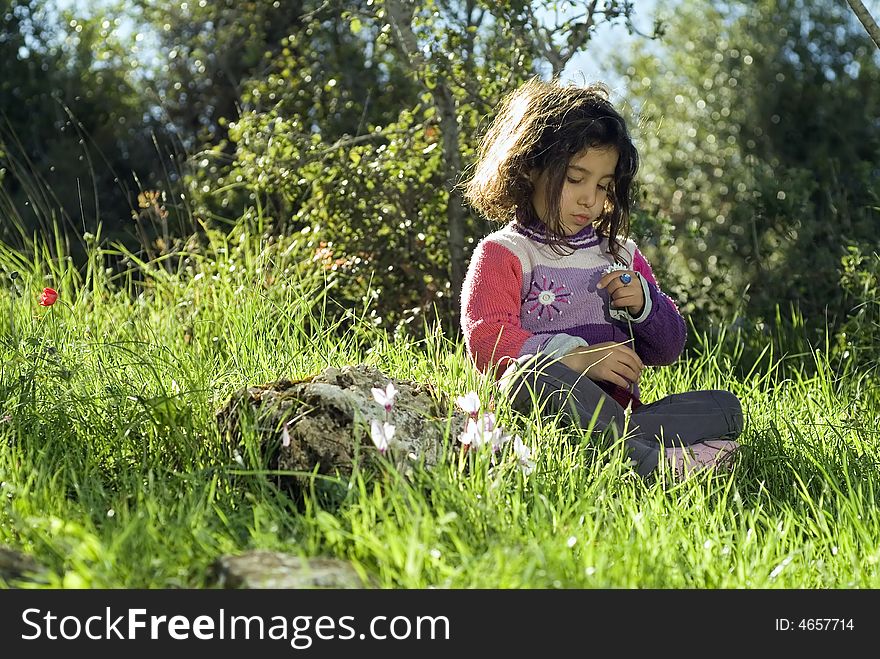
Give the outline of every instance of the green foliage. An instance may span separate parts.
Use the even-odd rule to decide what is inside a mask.
[[[328,3],[304,3],[302,18],[278,44],[267,44],[262,70],[242,86],[240,116],[230,122],[222,140],[214,135],[190,161],[195,165],[186,181],[195,216],[214,219],[237,216],[248,208],[258,208],[271,222],[271,232],[308,231],[317,263],[327,268],[338,299],[346,310],[363,305],[371,296],[377,319],[401,328],[420,314],[437,312],[454,326],[458,311],[457,292],[471,246],[491,227],[462,208],[457,186],[475,153],[482,125],[502,96],[537,72],[542,58],[550,57],[561,41],[570,56],[601,23],[627,19],[633,10],[622,3],[610,3],[587,24],[573,20],[545,30],[539,40],[533,30],[536,19],[528,2],[429,2],[418,3],[364,2],[346,4],[345,10]],[[572,11],[572,3],[560,3],[560,9]],[[190,21],[203,10],[191,10]]]
[[[174,126],[186,148],[192,151],[204,146],[224,144],[228,122],[237,119],[244,84],[249,79],[264,75],[265,67],[282,48],[282,39],[303,29],[301,15],[315,3],[288,0],[284,2],[269,0],[226,0],[204,3],[194,2],[172,3],[156,0],[138,0],[143,22],[153,28],[161,51],[168,55],[154,75],[150,88],[157,96],[164,114]]]
[[[845,297],[848,313],[835,336],[837,352],[848,366],[848,373],[867,373],[867,388],[871,395],[877,396],[876,378],[880,369],[880,255],[876,252],[866,256],[858,247],[851,246],[842,260],[842,271],[841,286]]]
[[[574,19],[555,27],[533,13],[532,3],[436,0],[414,3],[247,2],[181,3],[139,2],[130,44],[118,32],[123,8],[107,3],[89,19],[50,11],[55,4],[7,0],[2,85],[8,129],[0,139],[0,209],[7,218],[0,232],[51,235],[58,224],[74,243],[100,223],[105,237],[140,245],[145,259],[172,252],[173,236],[246,218],[255,232],[303,236],[314,272],[327,276],[343,310],[359,309],[370,300],[376,316],[392,326],[437,309],[445,319],[456,314],[452,260],[466,258],[473,243],[491,228],[470,213],[454,218],[455,184],[467,171],[482,127],[499,97],[538,70],[547,71],[603,22],[626,22],[633,8],[610,1],[589,25]],[[802,317],[816,346],[826,323],[846,322],[848,310],[840,279],[846,245],[876,251],[878,132],[875,120],[880,78],[874,49],[847,8],[826,0],[806,6],[793,0],[685,3],[669,18],[665,42],[644,47],[627,67],[643,153],[641,197],[634,228],[665,284],[699,330],[719,321],[771,328],[781,308],[793,332]],[[388,18],[394,4],[402,7],[416,47],[411,54]],[[191,157],[181,170],[162,131],[172,128]],[[159,214],[138,202],[138,194],[155,188],[165,195]],[[145,60],[152,47],[167,54],[155,69]],[[143,140],[150,127],[158,129],[155,147]],[[462,245],[453,242],[453,228],[463,233]],[[153,123],[161,108],[164,126]]]
[[[330,257],[329,273],[344,308],[357,308],[368,295],[378,295],[376,310],[383,320],[396,325],[435,308],[454,324],[457,292],[471,245],[491,228],[462,208],[457,184],[473,156],[481,125],[502,95],[549,63],[556,72],[603,22],[627,21],[633,9],[626,3],[608,2],[602,10],[541,28],[531,3],[434,1],[403,3],[364,0],[353,3],[251,1],[208,3],[169,3],[141,0],[134,9],[106,0],[90,19],[60,14],[61,23],[31,17],[30,22],[60,32],[73,28],[60,49],[36,49],[42,58],[51,53],[71,77],[47,80],[46,88],[77,89],[81,101],[55,128],[74,132],[83,151],[72,156],[65,141],[37,142],[34,151],[57,161],[51,181],[22,159],[11,182],[19,187],[4,200],[17,217],[15,224],[26,236],[34,224],[21,209],[32,202],[43,234],[51,235],[56,220],[74,240],[100,223],[108,238],[137,238],[147,259],[168,251],[173,239],[203,224],[217,226],[247,216],[258,233],[311,231],[318,271]],[[164,194],[159,217],[138,197],[157,189]],[[65,183],[81,186],[82,169],[88,173],[87,193],[73,200]],[[150,130],[156,132],[155,153],[145,154],[138,140]],[[122,163],[114,154],[114,144],[125,145],[130,163]],[[575,3],[563,2],[551,7],[575,16]],[[119,27],[123,15],[134,26],[128,37]],[[59,99],[60,112],[72,101]]]
[[[329,300],[322,281],[309,273],[309,252],[299,235],[269,238],[254,233],[249,218],[226,230],[211,229],[190,238],[188,250],[162,262],[143,262],[130,253],[130,273],[115,277],[105,269],[111,251],[93,244],[86,276],[38,240],[26,255],[0,242],[0,305],[15,322],[0,324],[0,542],[34,558],[47,569],[39,581],[0,584],[36,588],[212,588],[208,567],[219,557],[259,549],[346,560],[381,588],[876,588],[880,582],[877,543],[880,526],[876,477],[880,454],[876,425],[879,400],[859,397],[858,377],[841,378],[822,351],[813,353],[818,368],[808,374],[779,356],[754,365],[744,377],[730,377],[745,357],[710,340],[674,366],[646,370],[642,384],[646,401],[685,389],[724,386],[740,396],[748,413],[742,461],[731,475],[699,476],[676,486],[642,480],[630,470],[618,444],[605,449],[563,423],[516,415],[502,398],[493,402],[500,423],[532,447],[537,468],[526,478],[505,448],[493,459],[483,453],[450,460],[405,476],[388,462],[379,473],[358,472],[338,482],[341,497],[331,507],[309,493],[299,507],[265,475],[259,452],[236,457],[217,430],[214,413],[238,388],[280,378],[302,378],[329,366],[368,362],[392,376],[425,382],[453,398],[474,389],[488,406],[494,388],[475,373],[460,342],[433,328],[422,341],[393,337],[361,316],[345,327],[322,313]],[[59,289],[60,300],[49,309],[36,306],[36,293],[47,283]],[[873,280],[856,275],[854,283],[876,291],[876,258],[851,265],[874,270]]]
[[[541,55],[525,36],[525,3],[470,3],[474,15],[454,14],[460,3],[425,1],[413,21],[429,70],[414,72],[396,50],[380,15],[365,13],[376,2],[299,18],[320,3],[276,8],[273,3],[187,3],[187,8],[144,5],[182,48],[162,85],[188,143],[201,146],[184,192],[200,232],[156,244],[179,196],[143,191],[135,226],[145,229],[138,251],[94,231],[79,268],[51,211],[64,189],[22,176],[36,161],[76,174],[79,151],[46,147],[47,124],[26,117],[55,106],[43,92],[61,83],[81,93],[88,134],[123,140],[110,125],[147,109],[125,86],[133,81],[101,22],[85,24],[63,51],[53,52],[36,4],[18,0],[3,5],[4,31],[1,85],[21,142],[4,142],[4,164],[18,151],[33,157],[0,181],[25,188],[51,232],[0,244],[0,542],[33,555],[49,569],[42,587],[204,588],[209,564],[220,555],[262,548],[345,558],[383,587],[870,588],[878,586],[877,368],[880,339],[880,266],[870,222],[876,218],[876,68],[862,36],[828,3],[716,3],[734,13],[699,12],[688,2],[671,30],[666,71],[652,55],[636,63],[631,76],[645,123],[642,209],[635,228],[655,231],[654,265],[667,270],[686,309],[725,315],[750,290],[745,310],[765,322],[763,333],[748,323],[716,335],[696,331],[693,353],[672,367],[647,370],[641,386],[647,400],[690,389],[724,387],[739,395],[747,412],[743,460],[732,476],[696,479],[671,488],[634,477],[617,447],[603,448],[564,425],[515,415],[503,400],[494,401],[500,420],[535,450],[538,466],[526,479],[506,453],[496,463],[475,456],[465,473],[455,461],[405,477],[393,471],[338,482],[341,498],[332,509],[310,496],[299,509],[265,477],[259,455],[236,456],[217,431],[214,413],[233,390],[258,382],[307,376],[329,365],[370,362],[396,377],[418,379],[454,396],[476,389],[487,402],[493,391],[468,360],[462,342],[427,322],[421,341],[375,326],[407,320],[446,289],[448,258],[445,214],[451,187],[432,88],[447,83],[455,101],[459,156],[468,163],[483,116],[500,95],[535,70]],[[799,297],[807,304],[836,304],[842,326],[824,342],[803,342],[803,326],[777,313]],[[35,297],[46,284],[58,289],[61,299],[51,308],[38,307]],[[487,229],[468,217],[467,235],[476,240]],[[37,28],[25,57],[22,24]],[[790,330],[783,353],[769,338]],[[475,30],[478,9],[496,19]],[[229,110],[232,97],[244,99],[242,115]],[[826,247],[857,243],[843,254]],[[816,21],[793,20],[797,8]],[[244,92],[220,88],[233,79]]]
[[[336,294],[340,300],[359,306],[371,305],[377,321],[392,325],[405,319],[411,321],[420,313],[430,309],[435,300],[442,302],[449,260],[447,246],[442,237],[442,223],[448,193],[443,188],[441,155],[436,128],[417,107],[416,112],[402,111],[398,121],[385,127],[374,144],[367,142],[346,147],[318,146],[324,153],[301,168],[299,175],[309,186],[305,195],[299,189],[299,208],[293,217],[294,222],[312,229],[317,242],[313,260],[328,272],[329,280],[338,286]]]
[[[161,171],[152,139],[148,105],[136,90],[137,58],[122,45],[117,33],[118,21],[108,14],[109,7],[83,19],[74,9],[62,9],[55,1],[6,0],[0,4],[3,37],[0,44],[0,207],[6,219],[0,225],[0,235],[9,240],[38,231],[52,237],[55,223],[65,228],[66,240],[77,241],[103,217],[115,237],[125,237],[124,225],[135,202],[131,189],[135,181],[154,182]]]
[[[33,117],[35,113],[45,109],[55,113],[51,99],[52,95],[51,72],[63,62],[59,52],[51,48],[50,43],[53,36],[44,11],[40,11],[39,3],[28,0],[1,0],[0,5],[0,24],[4,37],[0,42],[0,66],[3,74],[0,78],[0,98],[4,99],[3,113],[5,122],[17,126],[24,126],[26,120]],[[43,127],[35,125],[30,132],[23,132],[22,138],[28,140]]]
[[[442,20],[431,3],[415,6],[411,25],[423,58],[417,61],[402,53],[381,5],[365,4],[340,13],[319,12],[301,30],[283,39],[266,77],[250,81],[242,96],[246,110],[230,127],[228,137],[235,159],[228,165],[219,147],[198,155],[200,167],[191,178],[191,195],[209,216],[234,211],[244,205],[259,205],[273,221],[274,231],[308,231],[317,263],[327,269],[341,305],[351,310],[369,301],[378,320],[401,327],[420,315],[438,310],[444,320],[457,316],[451,269],[448,216],[451,195],[462,172],[449,165],[452,160],[466,164],[475,152],[481,122],[502,95],[535,72],[534,57],[523,40],[523,10],[514,3],[493,7],[501,21],[488,21],[489,7],[445,3]],[[465,250],[489,229],[481,219],[464,216]],[[444,124],[436,101],[440,87],[449,92],[454,105],[455,125]]]
[[[205,217],[237,218],[244,208],[260,203],[275,221],[275,230],[284,231],[299,208],[298,196],[290,191],[301,178],[295,174],[318,146],[326,147],[347,135],[359,135],[397,120],[401,98],[411,98],[413,85],[397,70],[400,66],[377,50],[367,56],[367,40],[351,31],[347,22],[337,12],[317,11],[317,2],[311,13],[276,42],[266,44],[261,67],[242,72],[243,78],[237,87],[237,110],[219,120],[223,126],[222,139],[201,140],[200,149],[192,158],[187,183],[196,214]]]
[[[793,302],[805,319],[812,338],[822,335],[826,325],[843,321],[848,310],[841,289],[841,259],[848,245],[858,245],[869,251],[877,248],[877,196],[880,155],[880,130],[875,119],[880,101],[880,71],[875,49],[844,3],[764,0],[757,2],[715,2],[682,4],[668,20],[666,38],[657,51],[641,47],[627,73],[631,92],[641,118],[642,184],[641,212],[666,224],[657,231],[651,260],[667,273],[673,295],[700,326],[742,315],[751,322],[773,324],[777,309]]]

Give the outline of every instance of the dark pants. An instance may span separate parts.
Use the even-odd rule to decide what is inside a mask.
[[[583,428],[592,427],[595,432],[609,431],[617,437],[622,437],[637,472],[644,477],[657,468],[661,447],[684,446],[712,439],[736,439],[743,429],[742,407],[736,396],[724,390],[695,391],[669,395],[655,402],[638,406],[632,411],[624,437],[625,412],[623,408],[593,381],[553,359],[539,356],[522,357],[505,375],[501,382],[502,388],[511,399],[513,409],[528,415],[536,405],[546,417],[562,416]]]

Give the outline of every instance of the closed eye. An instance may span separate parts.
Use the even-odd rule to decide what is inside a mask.
[[[567,181],[572,184],[577,184],[582,182],[582,179],[574,179],[570,177],[567,177]]]

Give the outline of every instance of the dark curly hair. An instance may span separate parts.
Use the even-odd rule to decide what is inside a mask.
[[[616,259],[620,248],[619,237],[628,237],[632,183],[638,168],[638,154],[623,118],[610,102],[608,88],[602,84],[583,86],[562,84],[557,80],[546,82],[536,77],[505,97],[481,142],[477,160],[464,187],[464,196],[470,205],[490,220],[506,222],[514,218],[521,224],[538,224],[556,251],[568,245],[561,223],[560,199],[570,159],[590,148],[616,148],[619,157],[604,209],[595,227],[597,233],[608,239],[610,252]],[[538,218],[532,204],[534,188],[530,174],[534,171],[544,171],[547,176],[548,217],[545,222]]]

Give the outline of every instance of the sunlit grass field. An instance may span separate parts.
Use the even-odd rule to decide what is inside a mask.
[[[271,241],[239,226],[226,233],[212,231],[174,256],[144,264],[129,253],[124,272],[106,268],[119,249],[94,238],[87,268],[77,269],[39,241],[29,255],[0,247],[0,545],[31,555],[48,570],[41,580],[2,583],[7,588],[209,588],[208,568],[218,557],[258,548],[349,560],[363,577],[381,588],[874,588],[880,586],[880,520],[877,479],[880,451],[877,390],[868,376],[838,377],[822,345],[790,355],[767,350],[758,358],[744,356],[742,335],[689,336],[691,355],[672,366],[647,370],[641,383],[644,400],[694,388],[728,388],[742,399],[746,413],[743,450],[733,474],[699,475],[682,483],[640,479],[627,465],[618,445],[601,447],[583,431],[519,416],[497,400],[499,422],[530,446],[537,466],[528,476],[519,469],[509,443],[495,462],[476,456],[464,471],[456,459],[405,478],[392,469],[357,473],[340,483],[344,498],[330,502],[314,495],[297,504],[267,476],[259,451],[244,451],[241,464],[213,418],[232,392],[244,386],[317,373],[327,365],[370,363],[390,376],[430,383],[454,397],[475,389],[487,404],[492,393],[468,362],[459,337],[432,328],[425,339],[394,338],[362,308],[337,319],[333,297],[298,236]],[[36,300],[46,285],[59,290],[59,301],[49,308]]]

